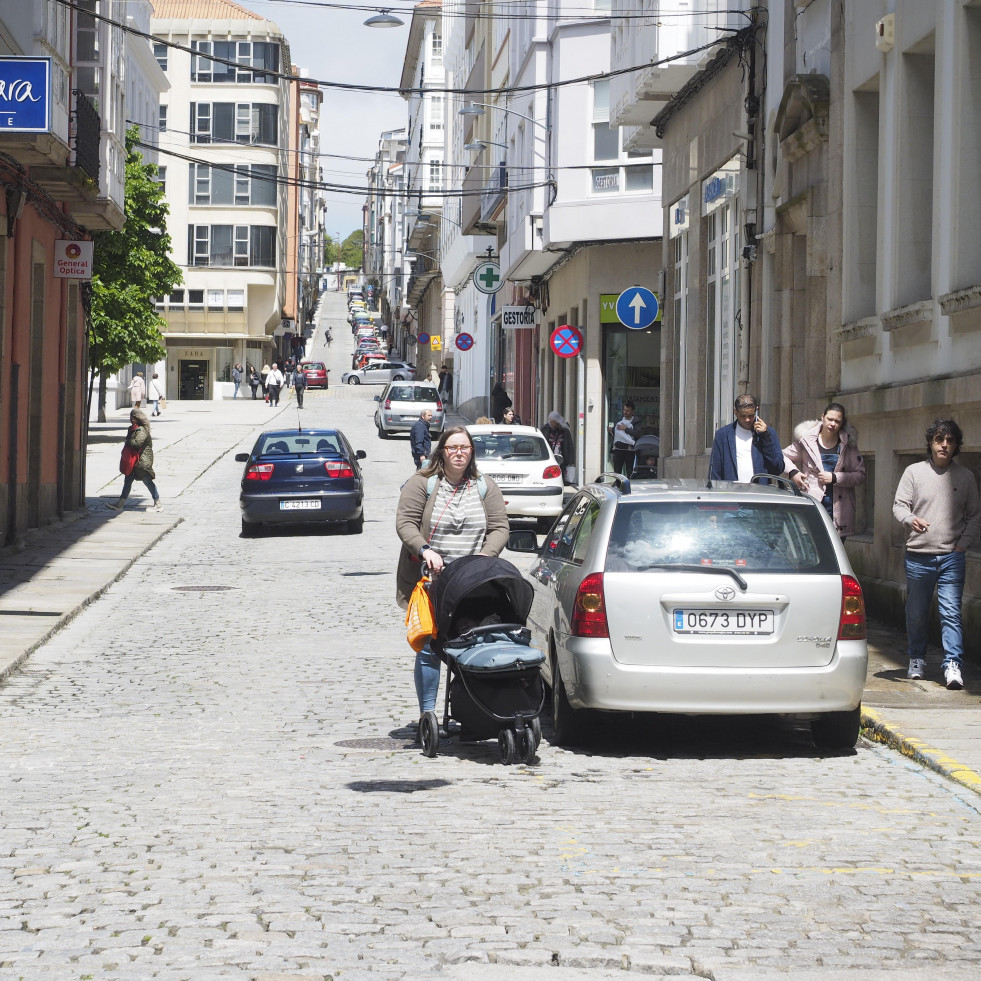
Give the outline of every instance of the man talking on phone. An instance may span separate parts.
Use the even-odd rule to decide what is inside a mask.
[[[718,429],[715,435],[710,461],[709,476],[710,480],[721,480],[748,483],[755,474],[765,473],[779,477],[784,471],[785,467],[781,446],[775,430],[760,417],[758,399],[753,394],[742,394],[735,399],[734,406],[736,417],[735,421]]]

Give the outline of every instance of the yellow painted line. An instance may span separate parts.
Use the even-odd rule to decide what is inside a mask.
[[[981,795],[981,774],[921,740],[904,734],[873,709],[862,708],[862,725],[870,738],[896,749],[904,755],[959,783],[963,786]]]

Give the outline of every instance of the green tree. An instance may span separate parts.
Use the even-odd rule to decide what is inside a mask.
[[[363,241],[364,237],[362,229],[357,229],[350,234],[343,242],[341,248],[341,260],[344,265],[356,269],[362,268],[363,263]]]
[[[325,267],[330,267],[337,261],[340,254],[339,243],[328,237],[325,241],[324,250],[324,263]]]
[[[126,133],[125,200],[125,224],[121,230],[93,233],[95,247],[90,326],[89,364],[93,382],[99,376],[98,419],[105,422],[106,383],[109,377],[130,363],[153,363],[165,355],[161,332],[165,322],[155,311],[155,299],[169,293],[182,282],[181,269],[170,260],[171,240],[165,224],[169,211],[155,165],[146,163],[136,146],[140,136],[139,127],[133,126]]]

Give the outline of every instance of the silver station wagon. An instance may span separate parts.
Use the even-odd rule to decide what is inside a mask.
[[[552,715],[556,742],[570,745],[586,735],[582,709],[685,714],[783,714],[808,719],[816,746],[833,750],[854,746],[859,732],[861,700],[868,662],[864,600],[842,545],[824,509],[811,498],[779,487],[689,480],[628,481],[611,475],[584,487],[567,506],[547,536],[529,573],[536,592],[529,625],[547,659],[542,671],[552,691]],[[518,533],[516,550],[532,551],[529,533]]]

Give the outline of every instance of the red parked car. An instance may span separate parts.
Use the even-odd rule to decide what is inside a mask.
[[[325,389],[329,388],[328,370],[323,362],[319,361],[312,361],[303,360],[300,365],[305,374],[308,388],[321,388]]]

